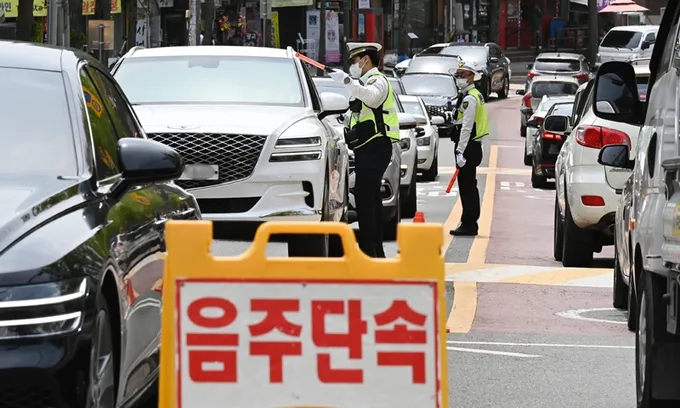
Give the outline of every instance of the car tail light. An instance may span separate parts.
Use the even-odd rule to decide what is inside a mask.
[[[583,81],[587,80],[589,75],[587,74],[589,73],[581,73],[579,74],[573,76],[573,77],[578,80]]]
[[[543,131],[542,137],[543,139],[552,140],[562,140],[562,136],[559,134],[548,132]]]
[[[629,136],[624,132],[612,129],[596,126],[584,126],[577,129],[575,138],[577,143],[585,147],[599,149],[607,145],[611,145],[626,144],[630,149],[631,143]]]
[[[530,79],[537,76],[541,76],[540,75],[539,73],[534,71],[530,71],[527,75],[527,78]]]
[[[524,95],[523,100],[523,105],[527,108],[531,108],[531,102],[532,94],[530,93],[528,93]]]
[[[581,196],[581,200],[583,204],[583,205],[588,206],[600,207],[605,205],[604,199],[600,196],[596,196],[584,195],[585,196]]]

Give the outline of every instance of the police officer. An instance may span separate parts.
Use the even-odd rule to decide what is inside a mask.
[[[481,79],[477,67],[472,64],[461,61],[453,74],[459,91],[458,99],[456,104],[457,112],[454,123],[454,133],[452,139],[456,144],[455,150],[456,164],[459,171],[457,180],[463,210],[460,224],[458,228],[449,232],[452,236],[476,236],[478,232],[478,220],[480,216],[480,200],[476,177],[476,168],[481,164],[483,153],[481,139],[489,133],[489,128],[487,110],[482,94],[475,88],[474,81]]]
[[[350,76],[338,69],[329,74],[334,81],[344,84],[350,94],[350,114],[349,127],[345,136],[348,147],[355,152],[355,190],[356,208],[359,227],[359,245],[363,252],[372,257],[384,258],[382,203],[381,185],[383,176],[391,159],[392,151],[392,143],[399,141],[399,126],[394,92],[388,80],[379,70],[381,44],[374,43],[347,43],[348,51],[351,65],[349,70]]]

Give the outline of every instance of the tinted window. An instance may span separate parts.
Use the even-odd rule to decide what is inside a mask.
[[[545,82],[544,81],[533,83],[531,93],[533,98],[541,98],[545,95],[560,95],[562,94],[575,95],[578,88],[578,85],[574,83],[564,82]]]
[[[442,55],[450,55],[457,56],[464,61],[472,61],[480,63],[486,64],[487,60],[487,50],[485,47],[477,46],[451,46],[443,49],[441,52]]]
[[[600,45],[601,47],[622,48],[627,48],[632,49],[636,48],[640,45],[640,41],[642,37],[642,33],[633,31],[617,30],[611,30],[604,38]]]
[[[626,115],[633,115],[635,112],[635,99],[631,91],[626,85],[621,76],[615,73],[608,73],[599,77],[596,93],[597,96],[596,105],[597,110],[607,113],[614,113]]]
[[[395,78],[390,78],[388,77],[389,82],[393,89],[396,94],[401,95],[403,94],[402,86],[399,80]]]
[[[647,92],[649,77],[647,76],[637,76],[636,79],[638,92],[641,100],[643,101],[646,100],[646,96]]]
[[[61,73],[0,67],[0,75],[3,79],[3,95],[0,99],[0,111],[4,117],[0,134],[0,175],[10,174],[14,175],[25,174],[57,176],[74,176],[77,171],[74,138],[64,84]]]
[[[457,58],[436,56],[420,56],[413,59],[407,68],[406,73],[434,73],[451,75],[448,72],[453,69],[457,69],[459,61]]]
[[[111,120],[94,83],[85,70],[81,69],[80,77],[84,98],[86,102],[94,148],[95,161],[97,176],[100,180],[105,179],[120,173],[118,165],[118,148],[117,146],[118,138]]]
[[[401,103],[403,107],[405,112],[412,115],[416,115],[427,116],[425,112],[424,112],[420,103],[416,101],[407,101],[401,100]]]
[[[87,72],[93,80],[100,91],[108,111],[113,119],[113,123],[119,137],[139,137],[134,118],[124,98],[113,83],[104,75],[95,68],[88,67]]]
[[[175,57],[153,57],[131,58],[124,60],[115,73],[115,77],[132,104],[175,103],[212,103],[265,104],[291,106],[304,106],[302,88],[296,65],[292,59],[278,58],[256,58],[220,56],[179,56]]]
[[[656,34],[654,33],[648,33],[645,38],[645,41],[652,43],[655,42]]]
[[[555,59],[537,59],[534,65],[534,69],[539,71],[560,72],[577,72],[581,70],[581,64],[579,60]]]
[[[402,78],[402,83],[408,95],[420,95],[453,96],[457,95],[457,90],[451,77],[440,75],[404,75]]]

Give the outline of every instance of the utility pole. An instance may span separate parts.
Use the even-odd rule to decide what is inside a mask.
[[[349,56],[346,44],[347,42],[351,42],[352,29],[351,25],[352,21],[351,17],[353,0],[343,0],[343,35],[344,41],[342,45],[341,53],[343,64],[343,70],[348,73],[349,65]]]
[[[187,41],[187,45],[194,46],[198,44],[199,34],[200,34],[198,21],[200,21],[200,0],[189,0],[189,9],[185,12],[185,17],[187,20],[187,32],[188,36]]]
[[[58,32],[59,34],[58,25],[58,12],[57,0],[48,0],[46,4],[48,8],[47,34],[48,44],[53,45],[58,45]]]
[[[326,0],[321,0],[320,13],[320,26],[318,54],[319,62],[325,65],[326,61]],[[319,70],[319,76],[323,76],[323,70]]]
[[[205,33],[202,43],[198,45],[212,45],[211,39],[212,40],[214,30],[215,8],[215,0],[206,0],[205,5],[205,15],[202,16],[203,22],[203,30]],[[200,34],[199,37],[200,40]]]
[[[260,0],[260,6],[262,22],[262,29],[263,47],[275,46],[272,44],[270,44],[271,40],[271,28],[272,0]]]
[[[588,27],[588,58],[591,65],[594,65],[596,61],[599,38],[598,11],[597,7],[598,7],[597,0],[588,0],[588,17],[589,22]]]

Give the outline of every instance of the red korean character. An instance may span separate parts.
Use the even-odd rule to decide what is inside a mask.
[[[259,323],[249,326],[251,337],[257,337],[269,333],[276,329],[282,333],[292,337],[300,337],[302,327],[287,320],[283,312],[299,312],[299,300],[295,299],[251,299],[251,312],[266,312],[264,319]],[[298,341],[250,341],[250,355],[261,356],[269,356],[270,377],[270,383],[281,383],[283,379],[283,356],[302,356],[302,343]]]
[[[189,364],[189,374],[191,379],[196,382],[210,382],[235,383],[237,379],[237,350],[223,350],[224,347],[236,347],[239,343],[239,334],[219,333],[187,333],[186,338],[187,347],[210,347],[210,349],[190,349],[188,354]],[[196,326],[212,329],[217,329],[229,326],[236,320],[238,313],[237,309],[233,303],[226,299],[213,297],[196,299],[188,306],[188,317]],[[201,313],[205,308],[217,308],[222,310],[221,316],[215,317],[207,317]]]
[[[377,364],[380,366],[408,366],[412,367],[412,381],[416,384],[420,384],[425,383],[425,352],[378,351],[377,356]],[[374,319],[377,326],[384,326],[395,322],[401,318],[412,325],[424,327],[428,316],[417,313],[417,312],[411,309],[406,300],[395,300],[388,309],[374,316]],[[427,334],[426,330],[409,330],[405,324],[395,324],[393,330],[375,330],[375,344],[427,344]]]
[[[347,300],[347,309],[343,300],[326,301],[320,300],[311,302],[312,314],[312,337],[314,344],[318,347],[345,347],[349,349],[349,359],[362,359],[362,336],[367,333],[367,322],[362,317],[360,300]],[[317,354],[317,367],[319,380],[324,383],[363,383],[363,371],[359,369],[336,369],[331,367],[330,354],[326,353]],[[328,314],[348,315],[348,333],[326,333],[325,319]]]

